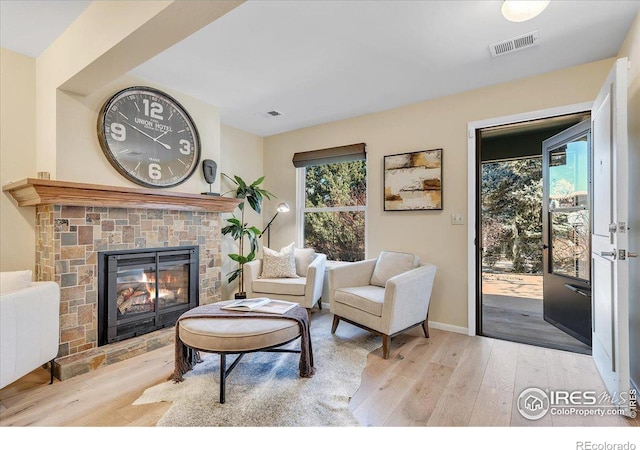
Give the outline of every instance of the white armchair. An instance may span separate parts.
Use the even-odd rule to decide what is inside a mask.
[[[316,253],[309,249],[296,249],[296,265],[298,278],[261,278],[263,259],[258,259],[243,265],[244,280],[247,298],[265,297],[298,303],[309,311],[317,304],[320,310],[322,306],[319,300],[322,295],[326,261],[326,254]]]
[[[328,270],[330,311],[334,314],[332,329],[332,333],[336,332],[339,322],[343,320],[371,332],[382,336],[384,358],[388,360],[391,337],[416,326],[421,325],[426,338],[428,338],[428,314],[432,289],[437,268],[431,264],[420,263],[418,257],[409,253],[381,252],[378,258],[333,267]]]
[[[51,362],[51,384],[53,381],[53,361],[59,351],[59,318],[60,288],[56,282],[31,282],[32,270],[5,272],[0,273],[0,388],[4,387],[48,362]]]

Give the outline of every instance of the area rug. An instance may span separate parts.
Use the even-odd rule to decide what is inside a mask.
[[[348,408],[349,401],[360,385],[362,371],[365,367],[368,353],[380,346],[380,338],[369,333],[355,333],[341,339],[340,328],[335,336],[330,333],[330,323],[323,321],[317,325],[312,319],[311,333],[316,373],[312,378],[300,378],[298,372],[299,354],[262,352],[246,354],[227,378],[225,404],[219,404],[219,355],[202,353],[202,361],[184,376],[184,381],[180,383],[169,381],[149,388],[132,404],[136,405],[160,402],[172,402],[171,406],[158,422],[156,426],[208,427],[341,426],[360,426]],[[229,366],[236,356],[229,356],[226,361]],[[293,348],[300,345],[298,340],[288,345]],[[341,324],[345,328],[351,325]]]

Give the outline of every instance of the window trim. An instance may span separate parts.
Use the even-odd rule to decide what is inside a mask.
[[[296,246],[301,249],[304,245],[304,219],[306,195],[305,192],[305,185],[306,167],[300,167],[296,169]]]

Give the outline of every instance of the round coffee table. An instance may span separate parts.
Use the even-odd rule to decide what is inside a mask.
[[[220,392],[219,403],[225,403],[225,379],[246,353],[262,351],[300,353],[299,349],[284,349],[278,348],[296,339],[301,336],[300,327],[295,320],[277,317],[251,318],[202,317],[181,319],[178,323],[180,340],[187,346],[195,350],[220,354]],[[229,353],[239,355],[227,369],[226,367],[226,357]],[[217,303],[223,305],[232,301]],[[302,306],[295,306],[301,309],[307,311]],[[197,307],[190,311],[198,311]]]

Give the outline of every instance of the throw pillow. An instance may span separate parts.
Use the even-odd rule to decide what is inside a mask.
[[[25,270],[21,271],[0,272],[0,293],[4,294],[22,289],[30,286],[32,279],[32,270]]]
[[[299,277],[306,277],[309,265],[313,262],[315,255],[315,250],[312,248],[295,248],[295,254],[296,272]]]
[[[391,252],[382,251],[380,254],[376,263],[373,274],[371,278],[370,284],[382,287],[385,287],[386,283],[390,278],[418,267],[419,263],[419,260],[417,256],[409,253]]]
[[[294,243],[292,242],[291,244],[282,248],[279,252],[265,247],[263,249],[263,258],[261,278],[297,278]]]

